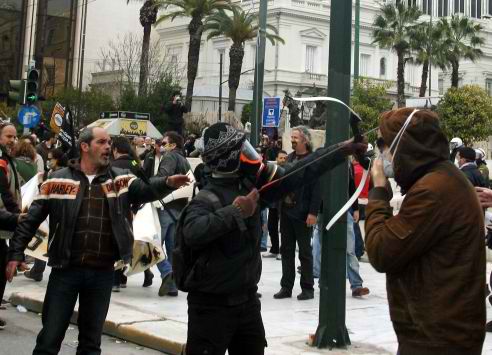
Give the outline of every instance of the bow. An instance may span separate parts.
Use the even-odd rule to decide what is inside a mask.
[[[346,203],[332,218],[327,225],[325,229],[329,230],[334,225],[339,218],[345,214],[359,196],[363,189],[369,175],[369,169],[371,164],[371,160],[368,156],[359,153],[355,155],[358,161],[364,169],[364,173],[360,183],[356,191]],[[350,125],[353,135],[354,143],[362,143],[364,140],[364,135],[360,132],[359,125],[362,120],[358,114],[350,107],[341,100],[331,97],[311,97],[309,98],[295,98],[293,99],[301,102],[316,101],[326,101],[335,102],[344,106],[350,111]],[[367,134],[373,131],[372,130],[365,133]]]

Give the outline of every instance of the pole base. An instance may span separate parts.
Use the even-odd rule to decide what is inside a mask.
[[[326,325],[318,325],[318,327],[315,334],[311,345],[320,348],[339,348],[346,349],[348,345],[351,345],[350,339],[345,325],[341,325],[334,328]]]

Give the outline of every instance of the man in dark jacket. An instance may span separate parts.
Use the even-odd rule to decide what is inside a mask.
[[[162,139],[156,139],[153,147],[150,152],[146,155],[143,164],[143,169],[147,177],[152,177],[157,175],[158,169],[164,152],[164,147],[162,147]]]
[[[164,209],[158,202],[158,214],[161,227],[161,241],[165,246],[168,259],[157,264],[162,280],[158,295],[162,297],[166,295],[174,297],[178,295],[178,290],[173,279],[172,270],[172,252],[174,248],[175,227],[176,221],[181,211],[187,204],[187,199],[180,199],[169,203]],[[192,168],[183,154],[183,137],[176,132],[170,131],[164,135],[162,143],[165,152],[160,162],[157,175],[161,177],[166,177],[178,174],[186,175]]]
[[[14,162],[10,155],[15,142],[16,134],[16,130],[14,125],[10,123],[0,123],[0,211],[8,212],[16,214],[20,213],[21,205],[21,198],[19,186],[19,179]],[[7,266],[7,255],[8,247],[5,239],[12,236],[13,228],[1,228],[0,244],[0,303],[3,298],[7,280],[4,272],[1,272]],[[5,328],[5,321],[0,319],[0,329]]]
[[[42,158],[45,165],[45,171],[49,171],[48,162],[48,154],[54,147],[56,143],[56,137],[54,133],[50,131],[46,131],[43,135],[43,141],[36,147],[36,151]]]
[[[86,128],[79,136],[80,161],[71,161],[68,167],[57,171],[41,185],[39,194],[32,204],[26,217],[19,224],[10,245],[7,270],[7,276],[11,281],[16,268],[23,263],[25,249],[41,223],[49,216],[48,264],[52,268],[43,306],[42,319],[43,327],[37,338],[37,343],[33,354],[58,354],[78,297],[80,297],[78,314],[79,338],[77,353],[86,354],[100,354],[101,333],[108,309],[113,281],[114,264],[118,259],[128,263],[132,257],[133,241],[131,226],[132,215],[130,206],[156,200],[188,181],[186,176],[153,179],[150,187],[128,171],[109,167],[110,138],[103,128]]]
[[[183,134],[183,127],[184,123],[183,114],[188,112],[188,111],[182,99],[180,92],[176,92],[172,97],[170,102],[164,108],[165,113],[169,116],[169,127],[171,131],[174,131],[181,135]]]
[[[415,114],[405,130],[401,131],[413,110],[405,108],[391,111],[382,115],[379,128],[384,144],[382,159],[375,160],[372,170],[372,181],[375,187],[370,191],[366,214],[366,248],[371,265],[378,271],[385,272],[390,314],[398,340],[400,355],[463,355],[481,355],[485,332],[485,274],[486,270],[483,211],[474,190],[465,177],[449,159],[448,142],[439,125],[438,117],[432,111],[422,110]],[[391,191],[387,186],[387,176],[393,176],[406,196],[396,217],[390,205]],[[396,138],[400,140],[395,149],[389,149]],[[456,206],[467,206],[458,210]]]
[[[474,149],[469,147],[461,147],[458,151],[457,157],[458,163],[460,169],[466,176],[472,185],[476,187],[486,187],[486,183],[482,175],[479,170],[477,165],[475,161],[476,159],[476,153]]]
[[[188,292],[188,333],[186,354],[190,355],[207,354],[224,354],[228,348],[230,354],[263,354],[266,341],[260,310],[260,302],[256,294],[261,272],[260,240],[262,235],[260,217],[260,208],[257,208],[258,192],[251,185],[256,179],[255,171],[249,165],[250,160],[242,158],[244,147],[254,150],[246,139],[245,134],[224,123],[218,123],[211,126],[204,134],[203,160],[212,173],[207,184],[182,212],[180,221],[185,244],[192,252],[193,260],[190,274],[186,275],[184,284]],[[300,170],[260,194],[262,201],[270,204],[277,201],[284,195],[304,183],[309,184],[316,180],[325,172],[346,161],[346,156],[365,146],[346,142],[342,147],[326,158],[313,162],[318,157],[336,148],[324,148],[286,169],[285,174],[296,169]]]
[[[306,300],[314,298],[313,258],[311,245],[312,227],[316,225],[321,199],[320,183],[316,179],[313,183],[299,185],[298,189],[288,194],[284,197],[280,206],[280,221],[281,241],[282,269],[281,290],[273,296],[277,299],[282,299],[291,297],[295,279],[295,259],[296,241],[299,249],[299,258],[301,265],[301,273],[300,284],[302,292],[297,296],[298,300]],[[311,135],[307,127],[301,126],[293,129],[291,135],[293,152],[287,157],[287,163],[294,163],[307,157],[312,153]]]

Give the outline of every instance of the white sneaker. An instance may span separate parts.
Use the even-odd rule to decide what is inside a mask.
[[[281,254],[277,254],[276,256],[276,260],[281,260]]]
[[[278,256],[278,254],[270,253],[266,254],[265,255],[264,253],[263,258],[277,258]]]

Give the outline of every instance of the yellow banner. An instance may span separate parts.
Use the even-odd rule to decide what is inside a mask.
[[[124,135],[139,136],[146,136],[147,134],[147,122],[149,121],[141,120],[122,119],[120,123],[121,123],[120,134]]]

